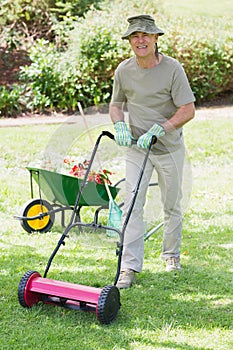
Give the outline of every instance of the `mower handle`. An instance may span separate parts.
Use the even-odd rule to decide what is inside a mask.
[[[157,137],[154,135],[153,135],[151,140],[150,147],[156,143],[157,141]],[[132,142],[132,144],[137,144],[137,140],[135,139],[133,139]]]
[[[113,134],[111,132],[107,131],[103,131],[102,134],[103,135],[104,135],[108,137],[113,140],[115,140],[115,138]],[[150,144],[151,146],[157,142],[157,137],[154,135],[153,135],[151,140],[151,144]],[[137,140],[135,139],[133,139],[132,142],[132,144],[137,144]]]
[[[106,136],[113,140],[116,138],[114,136],[111,132],[107,131],[102,131],[102,135],[105,136]]]

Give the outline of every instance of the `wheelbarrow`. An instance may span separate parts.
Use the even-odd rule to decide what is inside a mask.
[[[153,137],[151,144],[146,153],[142,167],[140,171],[134,194],[121,230],[115,228],[94,223],[90,224],[76,221],[75,218],[77,210],[80,205],[84,192],[87,182],[88,176],[101,139],[104,135],[114,140],[114,136],[109,131],[103,131],[97,139],[86,173],[83,180],[80,185],[75,202],[70,221],[61,236],[57,244],[48,261],[43,277],[37,271],[29,270],[24,274],[19,283],[18,290],[18,299],[21,306],[29,308],[38,303],[50,304],[76,310],[95,312],[97,320],[102,324],[110,324],[116,317],[121,305],[120,300],[120,293],[116,286],[120,273],[125,231],[135,203],[143,174],[152,144],[156,142],[156,137]],[[47,277],[52,262],[60,247],[65,244],[65,240],[68,236],[69,232],[77,225],[83,227],[93,228],[100,227],[106,230],[112,230],[119,234],[120,241],[117,244],[116,253],[118,257],[117,270],[114,283],[113,285],[108,285],[103,288],[98,288],[49,279]]]
[[[26,232],[31,233],[36,232],[45,233],[51,230],[55,221],[55,215],[60,212],[61,214],[61,225],[65,228],[65,212],[74,210],[75,201],[79,190],[83,180],[76,177],[58,173],[38,168],[30,167],[26,167],[30,174],[31,199],[22,206],[20,215],[15,215],[14,217],[19,220],[21,225]],[[76,212],[75,220],[80,223],[81,219],[81,208],[89,206],[96,207],[94,214],[93,222],[98,226],[99,215],[100,211],[109,208],[109,197],[106,188],[103,184],[98,184],[94,182],[88,182],[87,186],[85,186],[82,192]],[[108,185],[112,198],[115,199],[120,189],[119,184],[125,180],[124,178],[120,180],[113,186]],[[161,221],[157,226],[153,227],[147,232],[145,233],[144,240],[146,240],[156,232],[163,224]],[[39,197],[35,198],[35,190],[33,184],[34,183],[38,184]],[[157,183],[150,183],[148,187],[156,186],[159,184]],[[46,199],[42,198],[42,192],[46,197]],[[120,207],[124,205],[124,203],[120,203]]]
[[[61,223],[64,228],[65,224],[65,212],[74,209],[77,195],[83,183],[83,180],[73,176],[58,173],[39,168],[27,167],[30,174],[31,199],[23,205],[20,215],[14,217],[19,219],[22,226],[26,232],[39,232],[44,233],[50,231],[54,223],[56,213],[61,212]],[[83,189],[78,204],[77,208],[75,208],[76,220],[81,222],[80,212],[82,207],[89,206],[103,208],[108,208],[109,197],[104,184],[98,184],[95,182],[88,182]],[[117,184],[114,186],[108,186],[108,187],[114,200],[119,190]],[[37,183],[39,191],[39,197],[34,199],[34,182]],[[100,209],[94,213],[95,222],[98,223],[98,213]],[[42,193],[46,196],[47,201],[42,197]]]

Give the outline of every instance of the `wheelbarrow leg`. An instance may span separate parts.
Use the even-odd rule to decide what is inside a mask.
[[[161,223],[154,227],[150,230],[144,235],[144,241],[145,241],[156,232],[163,226],[163,222],[161,222]]]

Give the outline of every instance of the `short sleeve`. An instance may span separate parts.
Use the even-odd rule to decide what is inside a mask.
[[[124,92],[121,85],[120,76],[120,74],[118,68],[115,72],[113,86],[111,101],[111,104],[116,106],[121,107],[123,103],[125,103],[127,100]]]
[[[178,63],[176,69],[175,69],[173,78],[171,94],[173,99],[174,104],[178,107],[193,102],[195,102],[195,98],[190,86],[190,85],[185,72],[183,68],[180,63]]]

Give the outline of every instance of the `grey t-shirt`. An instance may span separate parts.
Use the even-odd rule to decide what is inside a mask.
[[[133,137],[136,139],[150,129],[154,123],[162,123],[168,120],[173,116],[177,109],[181,106],[196,101],[183,68],[178,61],[170,57],[164,55],[161,61],[156,67],[144,69],[138,66],[135,56],[128,59],[119,64],[115,72],[111,104],[120,107],[125,103],[129,114],[129,124]],[[183,142],[181,129],[171,132],[161,137],[153,148],[153,151],[158,154],[170,152],[177,150]]]

